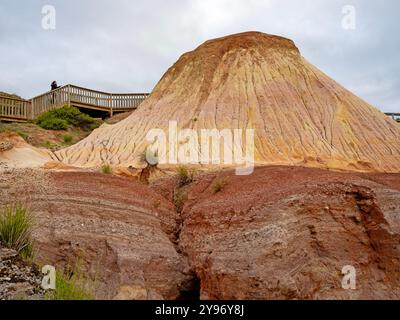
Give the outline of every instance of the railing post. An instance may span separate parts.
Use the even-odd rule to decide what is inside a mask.
[[[67,97],[68,101],[68,107],[71,107],[71,96],[70,89],[70,85],[68,85],[67,87],[67,91],[68,99]]]
[[[112,98],[112,94],[110,94],[109,97],[110,114],[110,117],[114,116],[113,115],[113,108],[112,101],[113,103]]]
[[[32,98],[31,100],[29,100],[27,104],[28,108],[28,111],[27,116],[28,120],[33,120],[34,118],[33,113],[34,115],[33,109],[34,103]]]

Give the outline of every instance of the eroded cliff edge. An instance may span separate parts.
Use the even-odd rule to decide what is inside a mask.
[[[395,299],[400,297],[399,285],[400,195],[399,174],[377,174],[343,173],[314,169],[290,167],[260,167],[249,177],[234,176],[234,172],[209,173],[198,175],[190,185],[183,187],[185,201],[180,214],[176,211],[173,202],[175,193],[179,190],[174,177],[157,180],[150,187],[127,179],[100,174],[83,172],[46,172],[39,170],[12,170],[0,176],[1,205],[17,200],[28,203],[37,222],[34,234],[37,244],[39,260],[62,267],[77,258],[82,261],[88,276],[97,279],[96,298],[123,299],[321,299],[329,298],[348,299]],[[357,271],[357,290],[343,290],[341,269],[346,265],[353,265]],[[222,189],[214,188],[217,181],[224,181]]]

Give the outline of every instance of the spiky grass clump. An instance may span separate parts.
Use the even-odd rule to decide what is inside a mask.
[[[112,168],[109,164],[105,164],[101,166],[101,172],[104,174],[111,174],[112,172]]]
[[[179,187],[183,187],[192,183],[194,179],[194,175],[193,172],[189,171],[185,166],[181,166],[177,168],[178,183]]]
[[[187,201],[187,193],[183,190],[176,190],[176,191],[174,194],[174,204],[177,212],[180,213],[182,212],[184,206],[186,201]]]
[[[212,190],[213,194],[215,194],[221,192],[227,184],[227,183],[226,179],[222,178],[215,181],[212,186]]]
[[[15,205],[6,207],[0,211],[0,242],[7,247],[15,250],[24,258],[32,258],[33,254],[33,247],[32,234],[33,222],[32,217],[27,208],[21,204],[17,204]]]
[[[49,300],[71,300],[75,301],[80,300],[94,300],[93,294],[85,288],[85,281],[81,274],[71,273],[56,272],[56,289],[50,293],[47,294],[46,298]]]

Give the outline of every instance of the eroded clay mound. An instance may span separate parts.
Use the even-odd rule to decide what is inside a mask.
[[[52,161],[56,159],[56,158],[49,150],[37,148],[34,147],[25,142],[24,139],[17,134],[12,132],[4,132],[0,134],[0,170],[12,168],[27,168],[42,167],[47,163]]]
[[[167,71],[150,96],[130,117],[112,126],[104,126],[79,143],[56,153],[65,163],[80,166],[97,166],[106,162],[114,165],[139,166],[147,143],[145,137],[150,129],[159,128],[167,130],[169,121],[178,121],[178,128],[209,129],[255,129],[255,159],[257,164],[289,164],[351,170],[371,170],[396,172],[400,171],[400,126],[382,113],[345,89],[306,61],[300,54],[293,42],[283,38],[255,32],[250,32],[208,41],[195,50],[185,54]]]

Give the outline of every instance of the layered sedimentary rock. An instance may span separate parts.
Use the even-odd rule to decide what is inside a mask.
[[[400,171],[400,127],[391,119],[338,84],[305,60],[291,40],[256,32],[248,32],[208,41],[193,51],[185,54],[166,72],[148,99],[128,118],[112,126],[104,126],[92,133],[88,138],[73,146],[58,152],[58,157],[68,164],[87,167],[108,163],[120,166],[140,166],[147,144],[146,135],[151,129],[160,128],[167,132],[168,121],[177,121],[178,128],[205,129],[254,129],[255,155],[255,164],[282,164],[353,170],[396,172]]]
[[[54,265],[58,270],[72,269],[78,266],[79,272],[92,283],[96,298],[109,299],[177,299],[185,290],[191,279],[185,259],[177,253],[172,235],[175,228],[174,206],[143,185],[125,179],[93,173],[67,172],[47,172],[36,170],[14,170],[0,175],[0,209],[4,204],[19,202],[26,203],[33,216],[36,258],[40,264]]]
[[[180,235],[181,250],[188,256],[190,266],[201,285],[201,299],[400,299],[400,175],[370,174],[344,174],[309,168],[270,167],[257,169],[250,177],[239,177],[232,173],[210,174],[201,178],[188,189],[187,200],[182,213],[183,226]],[[354,290],[350,289],[345,278],[349,267],[354,268]],[[215,184],[224,180],[223,189],[215,194]],[[162,190],[161,186],[156,186],[157,190]]]
[[[96,298],[125,299],[180,299],[184,298],[227,299],[400,299],[400,277],[400,174],[342,173],[316,169],[292,167],[265,167],[256,169],[253,175],[246,177],[236,176],[233,171],[200,175],[191,184],[179,189],[172,178],[164,178],[153,183],[152,188],[121,178],[93,173],[71,172],[50,172],[27,170],[10,171],[0,175],[0,206],[17,201],[27,202],[35,222],[34,239],[39,263],[55,265],[59,269],[72,267],[78,262],[84,275],[93,280]],[[355,290],[343,289],[344,266],[353,266],[356,273]],[[180,214],[175,211],[172,201],[178,193],[183,195],[183,209]]]

